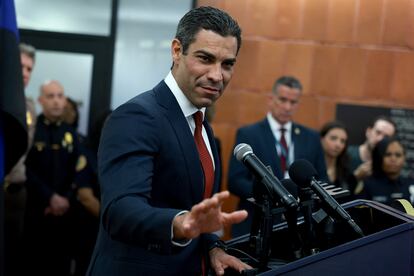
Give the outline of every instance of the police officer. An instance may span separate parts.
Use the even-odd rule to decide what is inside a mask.
[[[106,111],[100,116],[93,126],[87,138],[85,138],[82,134],[78,133],[79,143],[79,159],[77,165],[77,172],[74,180],[77,201],[72,206],[77,219],[74,225],[76,228],[76,242],[74,242],[74,253],[75,267],[73,271],[73,276],[85,276],[95,244],[99,226],[100,198],[100,194],[98,178],[97,153],[100,136],[103,125],[110,111]],[[63,119],[76,130],[78,126],[80,116],[77,102],[69,97],[66,97],[66,104]]]
[[[380,202],[391,206],[396,199],[404,199],[413,202],[414,194],[414,180],[403,176],[402,171],[406,162],[406,152],[404,147],[400,141],[395,137],[386,137],[377,143],[372,152],[372,175],[364,180],[364,187],[361,194],[363,198]]]
[[[43,113],[38,117],[33,145],[26,160],[28,179],[27,183],[28,195],[26,223],[26,232],[28,251],[28,268],[33,275],[69,275],[72,255],[72,247],[74,235],[74,226],[72,206],[74,199],[74,191],[73,182],[79,155],[78,151],[78,138],[75,130],[70,126],[62,121],[62,117],[66,100],[63,87],[58,81],[47,81],[42,85],[39,100]]]

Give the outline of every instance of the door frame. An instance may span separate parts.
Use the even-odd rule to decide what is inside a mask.
[[[93,56],[92,77],[90,96],[88,128],[88,133],[90,133],[96,120],[99,118],[102,112],[110,109],[114,58],[117,24],[117,19],[119,3],[118,0],[112,0],[111,13],[110,32],[109,36],[92,35],[32,30],[26,29],[19,29],[20,37],[20,41],[33,45],[36,49],[61,52],[89,54]]]

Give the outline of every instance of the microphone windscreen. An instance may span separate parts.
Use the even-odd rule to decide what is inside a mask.
[[[287,178],[282,180],[281,181],[282,184],[286,189],[293,197],[297,199],[298,197],[298,187],[291,179]]]
[[[294,161],[289,168],[289,175],[292,180],[298,185],[303,187],[307,187],[310,186],[310,181],[311,183],[312,177],[317,177],[317,173],[315,169],[312,164],[308,161],[304,159],[299,159],[295,161]]]
[[[243,159],[246,154],[253,153],[251,146],[245,143],[239,143],[234,149],[234,155],[238,161],[243,161]]]

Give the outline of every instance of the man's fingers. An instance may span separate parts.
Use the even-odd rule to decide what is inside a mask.
[[[217,193],[213,195],[213,197],[206,199],[199,203],[200,204],[195,205],[198,211],[202,211],[207,210],[214,208],[219,208],[223,204],[224,200],[228,198],[230,194],[229,193],[228,191],[222,191],[224,192]]]
[[[219,197],[214,196],[211,198],[206,199],[199,203],[193,206],[191,211],[193,214],[197,214],[207,212],[211,210],[209,209],[216,208],[217,208],[221,206],[221,202],[219,199]]]
[[[240,261],[237,269],[239,273],[242,273],[243,270],[247,270],[252,269],[254,268],[249,265],[245,263],[241,262]]]
[[[225,268],[230,267],[231,267],[236,270],[240,273],[244,270],[249,269],[253,269],[251,266],[243,262],[237,258],[233,256],[229,255],[227,255],[227,259],[226,261]]]
[[[216,275],[224,275],[224,268],[221,267],[221,265],[219,265],[214,268]]]
[[[234,257],[231,257],[230,264],[229,266],[236,270],[240,273],[244,270],[248,269],[252,269],[253,268],[249,265],[240,261],[240,260]]]
[[[219,202],[222,202],[230,196],[230,193],[227,191],[224,191],[214,194],[212,198],[217,198]]]
[[[248,215],[246,211],[237,211],[230,213],[221,212],[221,206],[224,200],[230,196],[229,191],[224,191],[214,195],[213,197],[206,199],[192,207],[191,211],[182,217],[182,228],[187,238],[192,238],[197,236],[201,233],[212,232],[221,229],[225,225],[229,225],[243,221]]]
[[[239,272],[240,273],[244,270],[248,269],[252,269],[252,268],[249,264],[244,263],[237,258],[233,256],[224,253],[219,253],[212,264],[212,266],[214,270],[217,275],[224,275],[224,270],[229,267]]]
[[[193,206],[192,211],[196,212],[196,213],[200,212],[204,212],[212,208],[216,208],[221,207],[221,206],[224,201],[224,200],[228,198],[230,194],[228,191],[223,191],[213,195],[213,197],[206,199],[205,199],[199,203]]]
[[[222,213],[224,219],[223,223],[227,225],[229,225],[239,223],[246,219],[248,215],[247,211],[243,210],[239,210],[231,213]]]

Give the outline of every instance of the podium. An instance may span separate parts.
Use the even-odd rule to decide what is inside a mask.
[[[317,243],[320,250],[314,254],[293,259],[290,253],[292,242],[289,238],[289,230],[285,221],[273,227],[270,246],[271,250],[267,267],[258,269],[254,260],[254,254],[249,243],[249,234],[235,238],[225,243],[227,252],[256,268],[244,274],[247,275],[319,275],[351,276],[366,275],[389,275],[410,276],[414,275],[414,217],[380,203],[366,200],[356,200],[342,204],[342,205],[364,232],[365,236],[361,238],[354,235],[345,224],[338,223],[321,225],[316,228]],[[304,231],[303,218],[298,218],[297,228],[299,232]],[[238,275],[231,272],[225,275]]]

